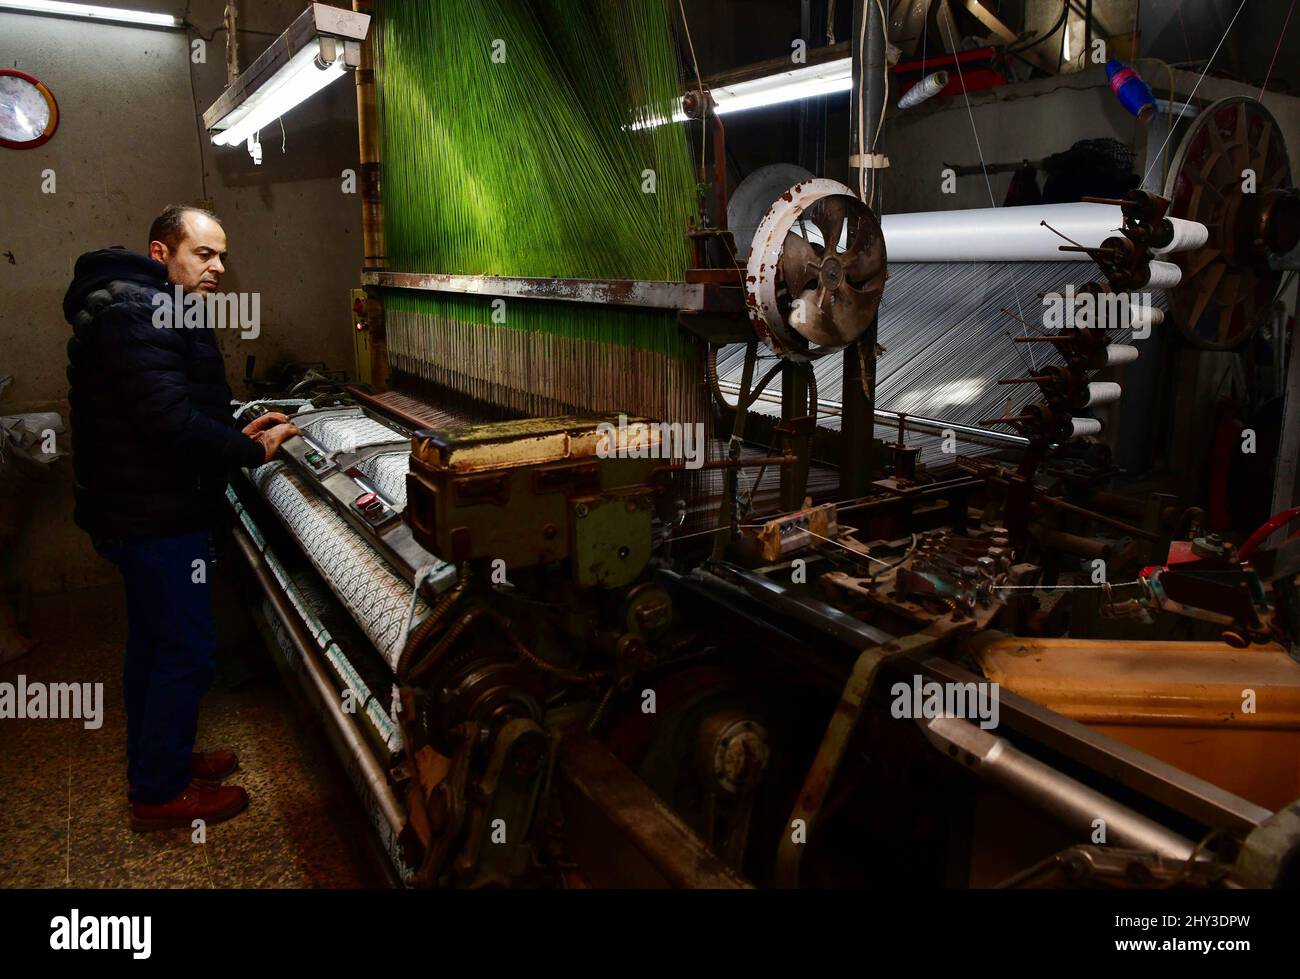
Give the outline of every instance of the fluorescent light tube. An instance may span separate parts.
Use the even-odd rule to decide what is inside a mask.
[[[720,115],[810,98],[849,91],[852,86],[851,60],[847,58],[819,65],[803,67],[761,78],[713,88],[711,92]]]
[[[767,76],[710,89],[718,116],[820,96],[848,92],[852,89],[851,59],[845,58],[817,65],[801,67]],[[667,118],[660,112],[649,114],[629,127],[632,131],[655,128],[668,122],[683,122],[687,120],[679,99],[675,100],[672,118]]]
[[[26,12],[51,14],[175,28],[183,26],[183,22],[173,15],[69,2],[57,2],[53,0],[0,0],[0,7]]]
[[[341,56],[326,68],[320,68],[316,62],[320,44],[314,44],[300,52],[269,82],[256,92],[242,105],[237,113],[231,113],[231,126],[212,135],[212,142],[217,146],[238,145],[312,95],[346,73],[346,66]]]

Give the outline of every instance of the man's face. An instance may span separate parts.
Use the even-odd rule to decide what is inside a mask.
[[[218,288],[224,269],[223,262],[227,254],[227,240],[222,226],[205,215],[194,212],[186,212],[183,219],[184,235],[174,250],[170,248],[162,241],[150,242],[150,257],[166,265],[168,270],[168,281],[188,292],[213,293]]]

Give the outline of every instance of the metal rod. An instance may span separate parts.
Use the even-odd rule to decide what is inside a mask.
[[[719,301],[728,295],[725,287],[709,287],[703,283],[639,280],[601,280],[472,275],[430,274],[378,271],[362,274],[363,284],[370,286],[498,297],[663,309],[678,311],[719,311],[725,303]],[[731,287],[738,300],[736,312],[744,312],[739,288]]]
[[[374,52],[377,30],[376,8],[381,0],[353,0],[352,7],[355,12],[370,15],[372,26],[361,46],[360,64],[354,72],[357,104],[363,243],[363,269],[381,268],[385,262],[384,212],[381,189],[382,171],[379,131],[377,77]],[[389,359],[383,300],[378,290],[367,289],[366,320],[370,353],[370,381],[376,390],[385,390],[388,385]]]
[[[1025,447],[1030,441],[1024,437],[977,427],[961,423],[915,415],[907,413],[905,424],[907,430],[942,435],[949,430],[960,436],[966,436],[975,441],[982,441],[1002,445]],[[841,416],[843,408],[842,401],[819,399],[817,403],[818,415]],[[876,407],[873,417],[878,421],[897,426],[899,414]],[[763,390],[754,400],[778,405],[781,401],[781,393]],[[735,395],[739,393],[739,385],[733,382],[719,381],[719,388],[725,393]],[[857,355],[850,349],[849,354]]]
[[[1008,741],[959,718],[941,717],[922,722],[921,726],[932,745],[984,778],[1041,809],[1072,829],[1084,834],[1093,834],[1101,820],[1107,844],[1149,851],[1167,859],[1188,860],[1196,849],[1191,841],[1013,747]]]
[[[1238,796],[1003,687],[999,697],[1000,721],[1006,726],[1153,799],[1210,827],[1234,831],[1251,830],[1272,816],[1272,812]],[[917,658],[918,666],[933,680],[962,683],[983,682],[984,678],[939,655]],[[1009,638],[993,629],[963,639],[959,648],[969,655],[977,656],[980,646]]]
[[[306,636],[302,625],[262,555],[247,533],[240,526],[232,529],[234,539],[301,659],[304,670],[329,722],[327,727],[336,737],[356,766],[395,836],[404,830],[406,819],[381,765],[359,731],[343,712],[340,699],[319,660],[319,652],[314,642]]]
[[[687,463],[671,463],[654,468],[651,476],[663,473],[688,470],[693,471],[720,470],[774,466],[790,466],[800,462],[800,457],[791,455],[716,460],[704,463],[697,467],[692,467]]]
[[[1116,529],[1135,537],[1154,542],[1160,539],[1158,535],[1110,517],[1066,502],[1058,498],[1045,495],[1038,495],[1035,500],[1056,509],[1063,510]]]
[[[1250,831],[1272,817],[1273,812],[1002,687],[999,698],[1000,722],[1006,727],[1155,801],[1207,826],[1233,832]],[[778,616],[790,611],[779,587],[761,595],[753,595],[738,582],[727,581],[698,568],[690,577],[663,572],[671,581],[716,601],[721,607],[736,612],[757,628],[787,635]],[[985,682],[985,678],[935,652],[920,652],[909,657],[928,679],[963,684]],[[838,612],[838,628],[824,629],[828,641],[842,641],[850,650],[880,643],[879,632],[851,617]],[[981,644],[1010,638],[992,629],[958,640],[958,650],[976,658]],[[826,676],[843,680],[837,670]],[[831,652],[824,643],[818,648]]]

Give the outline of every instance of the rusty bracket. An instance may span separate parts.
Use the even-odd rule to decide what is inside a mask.
[[[845,686],[789,818],[777,853],[775,885],[781,888],[798,888],[802,857],[855,730],[880,668],[886,662],[925,651],[940,641],[944,634],[927,630],[871,647],[861,653]],[[795,827],[803,829],[803,842],[796,842]]]

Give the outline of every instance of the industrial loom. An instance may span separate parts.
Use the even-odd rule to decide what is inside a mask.
[[[1165,192],[1053,206],[879,216],[872,203],[885,27],[872,4],[856,4],[852,102],[855,187],[783,166],[756,172],[728,196],[724,126],[709,88],[681,67],[673,7],[661,1],[354,2],[374,23],[357,71],[367,259],[355,305],[365,384],[343,385],[317,373],[242,406],[239,421],[285,410],[302,430],[274,460],[231,482],[236,541],[256,580],[278,651],[312,696],[398,876],[410,886],[851,886],[906,875],[921,886],[1271,886],[1294,882],[1300,842],[1300,667],[1296,662],[1295,549],[1254,539],[1239,550],[1203,532],[1199,512],[1159,493],[1136,501],[1111,492],[1102,433],[1123,392],[1116,374],[1170,318],[1253,316],[1240,301],[1277,287],[1266,256],[1295,247],[1289,165],[1274,177],[1268,205],[1205,222],[1191,179],[1232,195],[1234,105],[1202,114]],[[1233,302],[1184,289],[1252,233],[1260,254],[1232,258]],[[897,686],[949,692],[948,710],[899,713]],[[988,725],[950,708],[996,683],[998,716]],[[674,434],[698,424],[706,452],[692,462]],[[1258,689],[1259,713],[1240,712],[1242,686]],[[1214,749],[1187,751],[1189,729]]]

